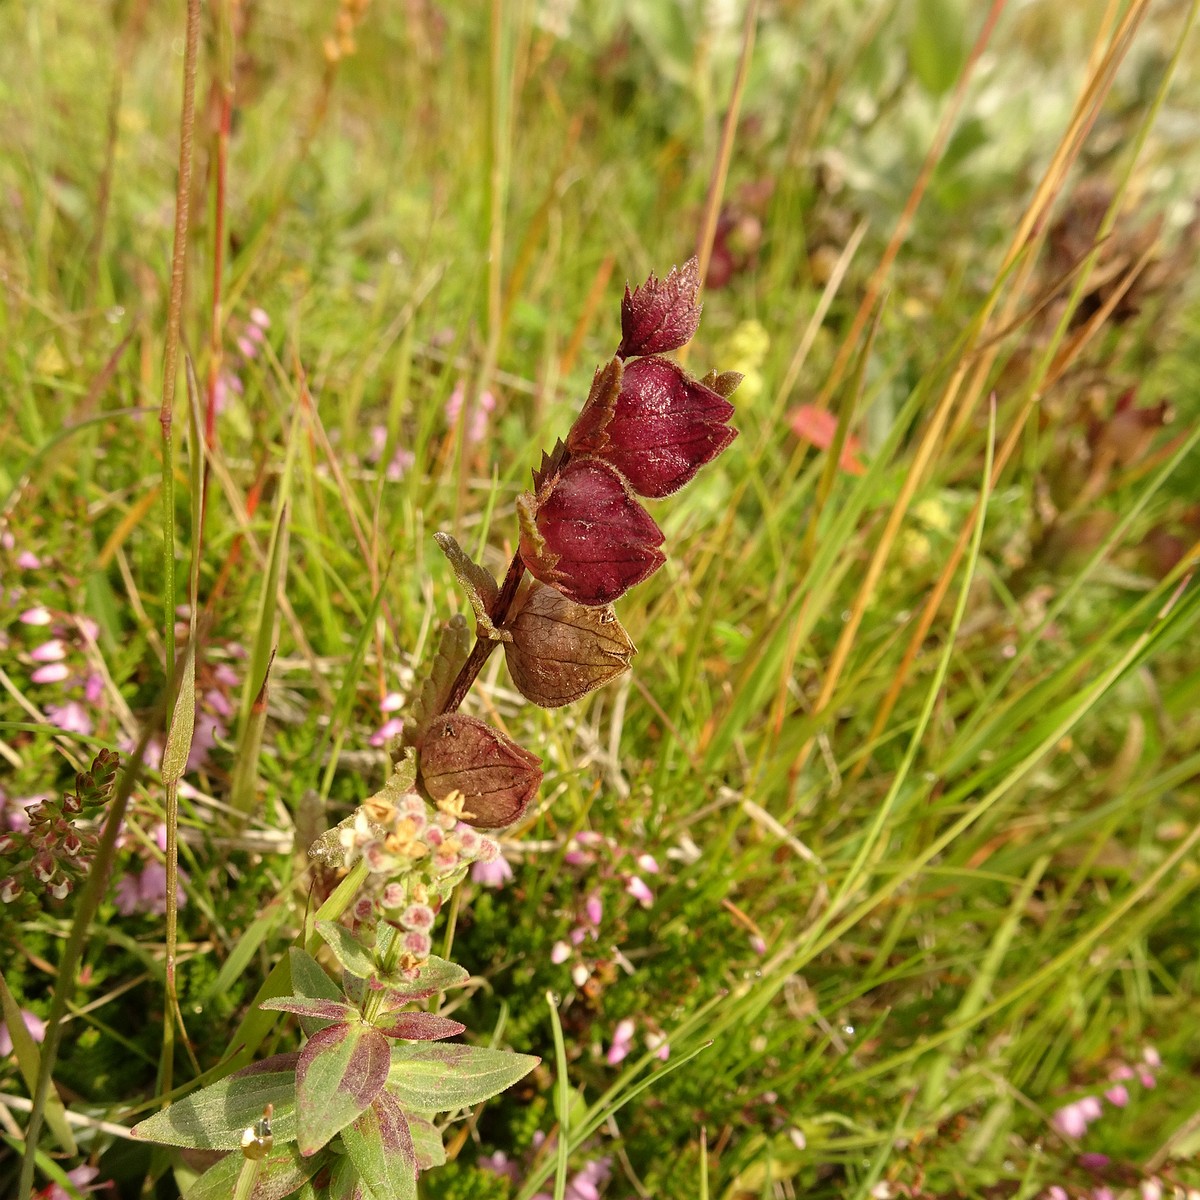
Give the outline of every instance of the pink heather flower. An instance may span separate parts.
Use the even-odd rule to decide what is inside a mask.
[[[652,1051],[659,1060],[668,1062],[670,1055],[670,1046],[666,1036],[660,1033],[651,1032],[646,1034],[645,1041],[648,1049]]]
[[[51,663],[58,662],[66,657],[66,649],[62,640],[55,638],[40,644],[29,654],[32,660],[39,663]]]
[[[382,700],[380,704],[380,711],[384,713],[389,713],[397,710],[403,707],[404,701],[404,697],[401,693],[395,692],[390,692]]]
[[[592,925],[598,927],[601,923],[603,912],[602,902],[598,893],[593,892],[587,899],[585,905],[585,911],[588,919]]]
[[[45,714],[50,723],[67,732],[89,735],[93,732],[94,726],[90,717],[82,705],[73,700],[61,705],[52,704],[46,705]]]
[[[30,678],[34,684],[43,684],[61,682],[70,676],[70,670],[64,662],[51,662],[32,671]]]
[[[1111,1159],[1106,1155],[1101,1153],[1090,1152],[1080,1154],[1078,1159],[1079,1165],[1088,1170],[1094,1172],[1103,1170],[1109,1166]]]
[[[566,941],[560,940],[554,944],[550,953],[550,959],[553,964],[559,965],[566,961],[571,955],[573,949]]]
[[[1125,1064],[1120,1064],[1113,1069],[1110,1076],[1113,1081],[1127,1081],[1136,1078],[1136,1074],[1132,1068]]]
[[[1047,1200],[1069,1200],[1069,1195],[1065,1189],[1059,1185],[1052,1185],[1047,1191]]]
[[[482,839],[480,834],[461,821],[455,830],[455,835],[458,839],[461,851],[465,857],[476,858],[481,848]]]
[[[575,946],[581,945],[587,936],[588,930],[582,926],[577,926],[571,930],[569,936],[571,943]]]
[[[1129,1094],[1127,1088],[1121,1084],[1117,1084],[1110,1088],[1104,1093],[1107,1100],[1113,1105],[1120,1108],[1126,1107],[1129,1101]]]
[[[85,1193],[98,1191],[103,1187],[110,1187],[111,1184],[88,1186],[99,1174],[99,1167],[84,1164],[68,1172],[66,1177],[74,1186],[76,1192]],[[72,1194],[58,1183],[53,1183],[43,1192],[38,1194],[45,1200],[72,1200]]]
[[[503,1151],[497,1150],[492,1155],[480,1157],[477,1161],[477,1165],[496,1174],[509,1179],[514,1183],[519,1182],[519,1173],[517,1164],[511,1161]]]
[[[248,360],[254,359],[257,355],[257,347],[252,339],[244,336],[239,336],[236,340],[237,347],[242,356]]]
[[[1102,1107],[1098,1098],[1090,1095],[1081,1098],[1077,1102],[1077,1106],[1087,1122],[1089,1123],[1098,1119],[1102,1116]]]
[[[218,689],[210,689],[204,693],[203,698],[208,707],[223,720],[227,720],[233,716],[234,710],[234,705],[226,693]]]
[[[21,552],[16,559],[16,564],[20,569],[29,570],[35,570],[40,568],[42,564],[40,559],[30,551],[26,550]]]
[[[564,862],[572,866],[586,865],[588,859],[585,853],[580,850],[568,850],[563,854]]]
[[[632,1048],[633,1036],[635,1029],[635,1024],[631,1019],[626,1018],[619,1021],[613,1032],[612,1042],[606,1056],[607,1063],[611,1066],[619,1064],[628,1054]]]
[[[370,737],[369,744],[376,747],[382,747],[391,739],[401,733],[403,729],[403,721],[399,718],[391,718]]]
[[[20,614],[19,619],[21,623],[34,626],[42,626],[50,624],[52,619],[51,613],[43,606],[38,606],[24,611]]]
[[[654,901],[654,894],[641,878],[635,875],[630,877],[626,886],[626,892],[645,907],[650,907]]]
[[[402,479],[415,462],[415,455],[413,451],[402,447],[397,448],[385,472],[385,477],[388,481],[397,482]]]
[[[22,1017],[27,1030],[34,1041],[40,1043],[45,1039],[45,1023],[33,1013],[26,1009],[21,1009]],[[13,1051],[13,1043],[7,1025],[0,1020],[0,1058],[7,1058]]]
[[[1106,1186],[1102,1186],[1092,1190],[1092,1200],[1114,1200],[1114,1194],[1111,1188]]]
[[[514,877],[511,866],[503,856],[499,856],[490,861],[480,859],[474,863],[471,869],[471,877],[472,881],[482,886],[492,888],[501,888]]]
[[[767,945],[764,938],[761,935],[755,934],[750,937],[750,945],[754,952],[759,955],[765,955],[767,951]]]
[[[381,894],[381,903],[385,909],[396,909],[405,902],[405,889],[398,883],[393,882],[386,885]]]
[[[271,327],[271,320],[269,316],[261,307],[255,306],[250,310],[249,317],[250,321],[256,326],[263,330],[267,329]]]
[[[1163,1188],[1157,1177],[1142,1181],[1141,1188],[1141,1200],[1163,1200]]]
[[[263,330],[253,323],[246,328],[246,337],[253,343],[257,345],[263,341],[264,337]]]
[[[1156,1086],[1156,1079],[1152,1071],[1144,1069],[1139,1072],[1139,1080],[1142,1086],[1148,1089],[1154,1089]]]
[[[0,534],[0,547],[6,550],[10,550],[14,549],[16,543],[14,534],[10,530],[6,529]]]
[[[1162,1061],[1158,1051],[1152,1046],[1147,1045],[1143,1050],[1143,1061],[1150,1067],[1155,1069],[1161,1067]]]
[[[193,737],[186,766],[188,772],[200,771],[206,765],[209,753],[216,745],[218,740],[225,732],[225,726],[216,716],[209,714],[198,714],[195,723]]]
[[[638,856],[636,861],[639,868],[649,874],[655,874],[659,873],[659,867],[654,857],[647,852]]]
[[[587,967],[582,964],[577,964],[572,968],[571,975],[573,984],[578,988],[582,988],[588,980],[590,973]]]
[[[1069,1137],[1078,1138],[1082,1137],[1086,1132],[1088,1121],[1078,1104],[1070,1104],[1057,1110],[1052,1118],[1052,1122],[1061,1133]]]
[[[472,425],[468,431],[466,441],[471,445],[483,439],[487,431],[488,415],[495,409],[496,403],[495,398],[491,392],[485,391],[478,396],[472,416]],[[460,381],[446,401],[445,410],[446,419],[451,427],[455,426],[460,415],[465,397],[465,384]]]
[[[97,704],[103,695],[104,685],[103,677],[97,672],[91,672],[85,677],[84,688],[85,701],[90,704]]]
[[[610,1159],[602,1158],[588,1163],[569,1181],[564,1193],[564,1200],[599,1200],[600,1190],[608,1182],[610,1175]]]

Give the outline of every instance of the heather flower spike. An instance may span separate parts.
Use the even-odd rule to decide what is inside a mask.
[[[666,352],[677,349],[692,339],[699,325],[701,307],[697,299],[700,286],[698,261],[694,256],[680,268],[673,268],[661,282],[652,273],[645,283],[631,293],[627,284],[622,305],[622,338],[616,356],[621,359]]]
[[[527,581],[517,596],[502,633],[506,635],[505,655],[514,683],[526,699],[547,709],[569,704],[627,671],[636,648],[609,606],[587,607],[568,599],[558,591],[539,582]]]
[[[669,495],[690,481],[700,467],[720,454],[738,434],[727,424],[735,409],[721,393],[687,375],[677,364],[662,357],[645,357],[621,369],[617,359],[597,374],[589,400],[567,439],[571,454],[595,454],[616,468],[638,494],[656,499]],[[741,378],[734,372],[713,380],[732,389]]]
[[[436,718],[422,732],[419,745],[421,782],[433,801],[444,801],[457,791],[463,798],[462,821],[479,828],[490,829],[511,825],[523,815],[538,789],[542,778],[541,760],[498,731],[477,718],[456,713]]]
[[[615,469],[597,458],[582,458],[569,461],[563,470],[546,482],[535,498],[527,493],[518,499],[521,556],[530,573],[576,602],[587,605],[607,605],[655,572],[666,560],[659,548],[665,538],[654,521],[634,498],[627,483]]]

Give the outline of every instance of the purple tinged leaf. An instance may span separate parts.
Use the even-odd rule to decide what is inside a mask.
[[[572,459],[560,473],[545,484],[535,500],[527,494],[517,501],[521,521],[520,552],[531,574],[578,603],[595,606],[609,604],[658,569],[666,559],[658,548],[665,539],[652,518],[633,496],[620,474],[608,464],[596,458]]]
[[[343,995],[336,984],[310,954],[301,948],[293,947],[289,949],[289,963],[291,978],[291,989],[294,994],[303,998],[336,1001],[343,1001]],[[306,1036],[311,1037],[329,1024],[325,1019],[309,1016],[300,1016],[300,1025]]]
[[[394,1009],[413,1000],[422,1000],[441,992],[466,985],[471,975],[460,965],[432,955],[421,967],[415,978],[410,980],[398,972],[383,981],[388,994],[384,1004],[389,1008]],[[380,925],[381,943],[386,931],[392,931],[392,926]]]
[[[278,1146],[295,1140],[297,1131],[296,1100],[296,1066],[299,1056],[287,1055],[264,1061],[197,1091],[138,1123],[130,1133],[135,1138],[162,1144],[203,1149],[232,1150],[239,1148],[244,1129],[260,1118],[266,1105],[273,1104],[272,1133]]]
[[[622,359],[674,350],[689,342],[698,328],[701,311],[698,296],[700,285],[698,262],[694,256],[680,268],[673,268],[661,282],[651,273],[645,284],[631,292],[627,284],[622,305],[622,340],[616,354]]]
[[[541,1061],[538,1057],[481,1047],[447,1043],[433,1044],[395,1044],[392,1048],[392,1064],[388,1079],[388,1089],[404,1108],[433,1113],[476,1104],[498,1094],[526,1075]]]
[[[416,1041],[435,1041],[459,1035],[465,1031],[465,1026],[451,1019],[425,1012],[407,1012],[399,1014],[391,1013],[383,1015],[376,1025],[387,1037]]]
[[[405,1113],[413,1143],[418,1170],[424,1171],[445,1164],[446,1156],[441,1134],[432,1122],[410,1111]]]
[[[328,1163],[331,1156],[326,1152],[303,1158],[294,1146],[288,1146],[269,1155],[259,1162],[257,1175],[250,1194],[251,1200],[281,1200],[292,1195]],[[246,1160],[241,1153],[232,1153],[221,1159],[198,1178],[185,1195],[184,1200],[228,1200],[234,1194],[238,1177]]]
[[[417,1158],[406,1115],[393,1097],[385,1089],[355,1122],[343,1130],[341,1136],[349,1157],[364,1183],[376,1197],[385,1197],[389,1200],[416,1200]]]
[[[366,947],[345,927],[335,922],[323,920],[316,922],[315,929],[345,971],[362,979],[368,979],[376,970],[375,955]]]
[[[379,1030],[360,1024],[338,1024],[319,1031],[311,1037],[300,1054],[296,1079],[298,1122],[297,1138],[301,1154],[314,1154],[366,1109],[386,1084],[390,1062],[388,1040]]]
[[[259,1005],[266,1010],[279,1011],[325,1019],[337,1022],[344,1022],[359,1015],[357,1010],[344,1002],[293,996],[270,998]]]
[[[465,806],[462,819],[470,825],[485,829],[502,828],[519,820],[536,794],[542,778],[541,760],[483,721],[458,712],[433,719],[422,732],[419,747],[419,767],[424,787],[436,802],[456,791],[463,794]]]

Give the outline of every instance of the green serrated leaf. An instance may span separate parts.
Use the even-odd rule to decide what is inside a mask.
[[[431,956],[420,968],[417,979],[409,980],[398,970],[381,978],[389,992],[388,1003],[392,1007],[414,1000],[425,999],[440,992],[464,985],[470,978],[469,973],[459,965],[436,956]],[[386,954],[387,948],[384,944],[386,932],[392,928],[381,923],[380,928],[381,953]]]
[[[297,1139],[302,1153],[313,1154],[353,1121],[369,1106],[387,1083],[389,1067],[389,1042],[380,1031],[362,1024],[336,1024],[319,1031],[310,1038],[300,1055],[296,1078],[298,1121]]]
[[[250,1200],[281,1200],[295,1193],[328,1162],[331,1156],[327,1151],[303,1158],[293,1145],[280,1151],[269,1155],[260,1161],[258,1174],[250,1194]],[[229,1200],[234,1194],[237,1180],[245,1160],[240,1151],[228,1155],[203,1174],[187,1192],[183,1200]]]
[[[140,1122],[131,1132],[133,1137],[158,1143],[192,1148],[233,1150],[239,1148],[244,1130],[262,1117],[265,1106],[270,1103],[274,1109],[271,1122],[272,1137],[279,1146],[296,1140],[296,1069],[294,1064],[291,1069],[279,1071],[256,1071],[227,1078],[200,1090]]]
[[[341,1137],[348,1154],[364,1183],[378,1197],[386,1197],[390,1200],[416,1200],[417,1161],[408,1121],[399,1104],[385,1089],[358,1119],[342,1131]]]
[[[403,1107],[432,1112],[442,1112],[475,1104],[498,1094],[529,1073],[541,1061],[538,1057],[493,1049],[453,1044],[399,1045],[392,1047],[388,1089]]]
[[[359,1016],[358,1009],[342,1001],[316,999],[291,995],[267,999],[260,1006],[266,1010],[285,1012],[296,1015],[313,1017],[334,1022],[344,1022]]]
[[[340,965],[349,973],[361,979],[368,979],[376,972],[377,967],[374,953],[363,945],[343,926],[335,922],[325,921],[317,921],[315,925],[316,930],[332,952]]]
[[[337,985],[309,953],[302,948],[291,947],[288,954],[291,976],[291,990],[293,994],[310,999],[341,1001],[344,997]],[[306,1036],[310,1037],[330,1023],[326,1020],[314,1017],[300,1017],[300,1025]]]

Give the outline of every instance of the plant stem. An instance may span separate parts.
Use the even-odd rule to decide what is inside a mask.
[[[485,637],[477,637],[474,647],[458,674],[441,712],[452,713],[458,709],[498,642]],[[494,625],[500,625],[507,616],[525,573],[524,563],[518,550],[510,562],[494,608],[488,614]]]

